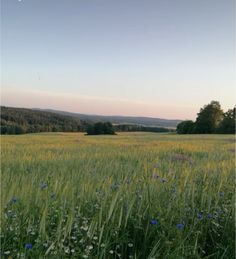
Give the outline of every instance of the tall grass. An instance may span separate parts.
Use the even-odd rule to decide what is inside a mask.
[[[135,133],[125,133],[114,136],[85,136],[81,134],[58,134],[36,134],[16,136],[2,136],[1,215],[1,253],[4,258],[131,258],[147,259],[162,258],[234,258],[234,153],[234,137],[229,135],[180,136],[167,134]]]

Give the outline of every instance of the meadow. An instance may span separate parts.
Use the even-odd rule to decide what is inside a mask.
[[[209,258],[230,259],[235,257],[234,191],[235,177],[235,140],[233,135],[187,135],[144,133],[121,133],[115,136],[85,136],[81,133],[44,133],[1,137],[1,258],[89,258],[93,259],[128,258],[140,259]]]

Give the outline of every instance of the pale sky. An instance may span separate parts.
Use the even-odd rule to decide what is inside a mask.
[[[1,104],[7,106],[37,108],[47,108],[91,114],[146,116],[177,119],[195,119],[196,114],[203,105],[208,103],[212,100],[218,100],[224,109],[232,108],[235,104],[235,0],[119,0],[2,0],[1,10],[2,14],[2,81]]]

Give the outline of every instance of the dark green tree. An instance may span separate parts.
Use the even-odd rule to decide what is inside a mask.
[[[115,134],[114,128],[113,127],[111,123],[109,122],[105,122],[103,125],[103,130],[104,134]]]
[[[115,133],[113,126],[110,122],[106,122],[104,123],[102,122],[98,122],[93,125],[89,125],[87,128],[87,134],[90,135],[94,135],[109,134],[114,135]]]
[[[235,133],[235,125],[236,121],[235,116],[236,112],[236,108],[232,108],[234,109],[229,109],[225,114],[224,112],[223,120],[221,121],[217,130],[218,133],[233,134]]]
[[[177,126],[177,130],[176,128],[177,133],[182,134],[190,134],[194,133],[195,125],[195,123],[191,120],[187,120],[185,121],[184,121],[180,123]]]
[[[202,108],[201,108],[199,113],[198,114],[195,124],[195,133],[215,133],[219,125],[223,118],[223,112],[221,108],[220,103],[217,101],[212,101],[210,104],[206,105]]]
[[[100,122],[98,122],[94,124],[94,133],[97,135],[104,134],[104,123]]]

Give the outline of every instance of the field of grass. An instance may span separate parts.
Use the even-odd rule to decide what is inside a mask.
[[[122,258],[146,259],[207,258],[231,259],[235,257],[234,206],[235,162],[234,135],[186,135],[143,133],[122,133],[115,136],[85,136],[79,133],[53,133],[51,134],[37,134],[14,136],[2,136],[1,141],[1,254],[3,258],[90,258],[99,259]]]

